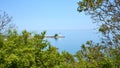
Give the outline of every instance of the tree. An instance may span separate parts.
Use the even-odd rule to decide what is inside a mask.
[[[120,62],[117,60],[120,60],[120,54],[118,50],[120,50],[120,46],[117,47],[119,48],[113,48],[106,46],[102,46],[98,43],[94,43],[93,41],[87,41],[86,44],[84,44],[82,45],[80,50],[76,53],[75,57],[77,58],[77,62],[76,62],[78,67],[76,68],[119,68],[120,66]]]
[[[120,60],[120,30],[120,0],[83,0],[78,2],[78,6],[79,6],[77,10],[80,12],[85,12],[86,15],[90,15],[91,17],[94,21],[95,24],[96,22],[98,26],[98,30],[102,35],[102,39],[101,43],[95,44],[90,41],[91,42],[87,42],[87,45],[82,45],[81,49],[76,55],[79,61],[79,64],[85,64],[85,63],[87,64],[87,67],[91,67],[91,66],[96,68],[95,66],[102,68],[104,67],[109,68],[115,68],[115,67],[119,68],[120,66],[120,62],[117,60]],[[81,65],[84,67],[86,66],[86,65]]]
[[[94,21],[94,22],[98,24],[99,28],[99,30],[98,28],[99,32],[101,32],[103,36],[102,37],[102,43],[105,43],[105,45],[110,45],[119,46],[120,44],[120,10],[119,12],[120,8],[120,0],[81,0],[83,1],[79,1],[78,4],[79,5],[78,10],[80,12],[84,11],[85,13],[91,16],[91,17]]]
[[[0,11],[0,32],[8,30],[9,28],[13,28],[14,27],[11,23],[12,19],[12,17],[8,16],[9,15],[5,12]]]
[[[59,53],[57,48],[51,45],[48,41],[44,39],[46,33],[45,31],[40,34],[33,34],[29,32],[25,31],[27,30],[22,31],[21,35],[20,33],[19,35],[16,30],[9,30],[7,34],[6,41],[4,37],[5,36],[0,35],[0,68],[64,68],[67,64],[65,60],[67,60],[66,58],[64,59],[63,55]],[[69,59],[73,56],[68,53],[65,54],[67,55],[63,54],[66,56],[68,55],[69,56],[68,60],[69,62],[68,64],[73,60]]]

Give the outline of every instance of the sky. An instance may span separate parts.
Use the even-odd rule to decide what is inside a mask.
[[[80,0],[0,0],[0,10],[5,11],[8,15],[13,17],[12,22],[13,23],[16,25],[18,32],[22,33],[21,32],[22,30],[26,30],[31,32],[40,33],[40,32],[45,30],[47,31],[47,35],[54,35],[56,33],[61,34],[66,37],[65,38],[56,42],[56,41],[49,39],[47,40],[51,41],[51,44],[56,46],[57,47],[62,51],[62,50],[66,50],[72,53],[75,52],[77,51],[75,50],[79,50],[81,44],[82,44],[88,40],[97,40],[97,36],[94,34],[95,33],[90,31],[93,30],[96,28],[96,25],[92,23],[92,18],[91,20],[90,16],[86,15],[82,12],[83,13],[79,13],[77,10],[78,4],[76,3]]]
[[[32,31],[47,30],[89,30],[94,29],[95,25],[95,24],[92,23],[92,21],[89,16],[84,14],[85,13],[79,13],[77,10],[77,6],[78,8],[77,2],[80,0],[0,0],[0,10],[4,11],[10,15],[8,16],[12,16],[13,17],[12,22],[16,25],[18,30],[26,30],[24,29]]]

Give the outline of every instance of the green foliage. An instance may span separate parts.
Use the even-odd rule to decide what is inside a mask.
[[[46,40],[44,40],[44,37],[46,32],[42,32],[41,34],[33,34],[26,31],[26,30],[24,31],[20,34],[18,34],[16,30],[9,30],[7,35],[3,36],[1,34],[0,39],[0,68],[49,68],[47,67],[51,68],[62,66],[63,63],[61,62],[64,62],[61,57],[62,57],[55,47],[51,46],[49,42]]]
[[[81,12],[83,11],[84,12],[88,15],[90,15],[92,19],[93,19],[96,24],[97,22],[98,27],[98,31],[102,34],[102,40],[105,42],[103,43],[107,43],[105,45],[115,46],[119,46],[120,45],[120,41],[119,37],[116,36],[119,35],[120,35],[120,11],[119,13],[120,5],[120,1],[118,0],[81,0],[83,1],[79,1],[78,4],[78,11]]]
[[[84,44],[82,45],[80,50],[74,55],[73,55],[68,52],[64,51],[60,53],[56,47],[50,45],[50,43],[46,40],[44,39],[45,35],[46,32],[42,32],[41,34],[33,34],[25,30],[20,34],[18,34],[16,30],[8,30],[10,31],[6,34],[8,35],[0,35],[0,68],[113,68],[120,67],[120,61],[117,60],[120,60],[120,48],[119,46],[115,48],[114,47],[104,46],[100,45],[100,43],[96,43],[96,44],[91,41],[87,41],[86,44]],[[101,44],[103,44],[102,42]]]
[[[57,37],[58,35],[59,34],[55,34],[54,37]]]
[[[118,56],[120,56],[118,52],[120,51],[119,47],[120,49],[119,45],[118,48],[116,48],[105,46],[104,46],[97,44],[99,43],[95,44],[91,41],[89,41],[85,44],[87,45],[82,45],[81,48],[81,50],[76,53],[75,57],[77,57],[78,63],[76,64],[82,64],[77,68],[87,68],[85,67],[92,68],[114,68],[118,67],[119,68],[119,66],[120,62],[117,60],[120,60],[120,57]]]
[[[87,41],[86,44],[84,44],[82,45],[80,50],[74,55],[73,55],[68,52],[64,51],[60,53],[57,48],[51,45],[48,41],[44,39],[46,32],[47,31],[45,31],[40,34],[36,34],[28,32],[25,30],[20,34],[18,34],[16,30],[9,30],[7,34],[1,34],[0,32],[0,68],[120,68],[120,44],[120,36],[119,29],[120,31],[119,24],[120,20],[119,19],[119,10],[116,10],[120,8],[119,5],[120,2],[117,0],[114,1],[110,0],[84,0],[79,2],[78,1],[79,8],[78,6],[78,11],[80,12],[84,11],[88,14],[90,14],[95,21],[101,23],[100,25],[99,32],[101,32],[105,38],[104,41],[102,38],[102,43],[95,43],[92,41]],[[55,34],[55,37],[59,35],[57,34]],[[116,46],[111,46],[114,45]],[[106,42],[107,40],[107,44]]]
[[[118,0],[83,0],[78,2],[78,11],[81,12],[83,11],[84,12],[88,15],[90,15],[92,19],[93,19],[95,23],[97,23],[99,27],[98,26],[98,30],[102,35],[102,40],[101,38],[102,42],[101,40],[102,43],[98,43],[96,44],[91,41],[87,41],[86,44],[81,46],[81,50],[76,53],[76,56],[78,60],[78,64],[82,64],[82,65],[78,67],[81,68],[119,68],[120,66],[120,61],[119,63],[120,57],[120,41],[119,37],[120,33],[120,15],[119,17],[120,13],[119,11],[120,7],[120,1]]]
[[[78,4],[79,6],[77,10],[80,12],[84,11],[93,10],[97,9],[103,2],[105,0],[81,0],[83,1],[79,1]]]

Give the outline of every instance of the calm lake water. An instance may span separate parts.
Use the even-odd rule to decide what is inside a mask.
[[[48,30],[46,35],[48,36],[52,36],[57,33],[63,36],[65,36],[65,38],[61,38],[57,40],[56,40],[52,38],[47,38],[48,41],[54,46],[58,48],[59,52],[66,51],[70,52],[71,54],[75,54],[79,49],[80,51],[80,47],[84,42],[85,44],[87,40],[93,40],[94,42],[98,42],[99,40],[97,32],[94,30]]]

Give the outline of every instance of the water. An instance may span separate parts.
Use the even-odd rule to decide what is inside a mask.
[[[80,46],[84,43],[86,43],[86,41],[91,40],[95,41],[93,42],[98,42],[99,40],[97,33],[95,30],[48,30],[46,35],[51,36],[55,36],[53,35],[57,33],[63,35],[61,36],[65,36],[65,38],[61,38],[57,40],[56,40],[52,38],[47,38],[47,39],[51,44],[52,45],[58,48],[59,52],[66,51],[70,52],[71,54],[75,54],[79,49],[80,51]]]

